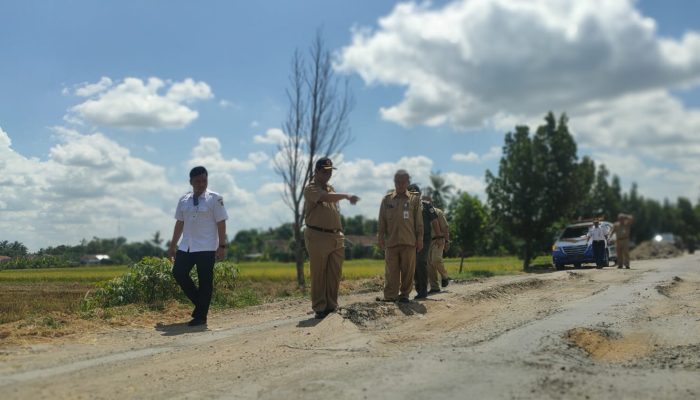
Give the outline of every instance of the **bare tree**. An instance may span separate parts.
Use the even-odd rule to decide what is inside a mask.
[[[278,147],[278,153],[274,159],[275,171],[282,179],[284,184],[283,200],[293,213],[294,248],[298,285],[302,288],[305,284],[303,267],[304,261],[304,243],[302,228],[304,221],[303,190],[312,177],[314,161],[320,156],[328,156],[339,153],[351,140],[348,118],[354,103],[345,79],[342,83],[334,74],[330,53],[325,47],[320,29],[319,29],[306,57],[296,50],[292,58],[289,86],[286,92],[289,104],[288,115],[282,127],[287,139]]]

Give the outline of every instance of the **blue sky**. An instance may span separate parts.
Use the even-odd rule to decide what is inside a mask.
[[[204,163],[211,171],[210,189],[223,193],[230,213],[229,234],[243,228],[264,228],[288,221],[289,214],[279,197],[279,182],[269,165],[286,111],[285,92],[293,50],[306,50],[319,26],[334,56],[338,75],[349,77],[356,102],[350,122],[354,140],[338,157],[337,189],[358,193],[363,199],[356,208],[343,204],[343,213],[375,216],[380,194],[390,186],[393,170],[406,167],[421,184],[431,171],[440,171],[458,188],[484,197],[484,170],[496,170],[504,133],[521,123],[535,127],[547,111],[567,112],[582,155],[589,155],[621,177],[625,190],[636,181],[642,194],[656,199],[699,196],[700,109],[700,3],[691,0],[651,1],[465,0],[422,3],[383,1],[281,1],[195,3],[182,1],[63,2],[5,1],[0,11],[0,240],[21,240],[32,249],[89,238],[122,235],[133,241],[148,238],[157,230],[170,237],[176,198],[188,189],[186,172],[196,163]]]

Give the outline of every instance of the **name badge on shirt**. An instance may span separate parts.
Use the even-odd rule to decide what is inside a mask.
[[[408,210],[404,210],[403,213],[403,218],[405,219],[409,219],[409,212]]]

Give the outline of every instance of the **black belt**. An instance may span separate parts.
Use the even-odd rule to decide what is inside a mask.
[[[437,237],[432,237],[432,240],[440,239],[444,239],[446,237],[442,236],[435,236]]]
[[[327,229],[322,228],[309,225],[305,225],[309,228],[318,231],[329,233],[337,233],[342,232],[341,230],[337,230]]]

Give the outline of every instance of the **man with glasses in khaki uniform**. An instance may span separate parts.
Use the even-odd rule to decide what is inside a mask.
[[[305,203],[304,207],[306,228],[304,233],[306,246],[309,257],[311,281],[311,294],[312,308],[317,319],[323,319],[330,313],[335,311],[338,306],[337,300],[344,256],[344,242],[345,238],[343,234],[338,201],[348,199],[353,206],[359,200],[358,196],[342,193],[336,193],[334,189],[328,182],[332,175],[333,165],[329,158],[320,158],[315,165],[314,176],[304,190]]]
[[[381,202],[378,221],[378,242],[381,249],[385,250],[385,277],[384,298],[378,300],[387,301],[398,301],[404,303],[410,302],[409,296],[412,289],[416,265],[416,252],[421,250],[423,246],[423,221],[420,197],[412,194],[407,191],[410,180],[408,172],[404,170],[398,170],[394,177],[395,190],[386,195]]]

